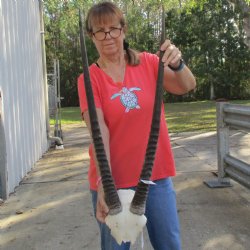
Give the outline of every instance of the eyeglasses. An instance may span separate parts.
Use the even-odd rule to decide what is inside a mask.
[[[111,29],[112,30],[106,32],[104,31],[99,31],[92,33],[94,36],[98,41],[102,41],[106,39],[107,34],[109,34],[111,38],[116,39],[114,38],[118,38],[121,34],[121,32],[122,28],[115,28]]]

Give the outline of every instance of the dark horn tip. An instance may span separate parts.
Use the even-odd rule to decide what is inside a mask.
[[[115,215],[120,213],[121,211],[122,213],[122,206],[121,206],[114,208],[110,208],[109,213],[109,215]]]
[[[130,212],[134,214],[140,215],[144,215],[145,213],[145,206],[134,206],[131,204],[130,208]]]

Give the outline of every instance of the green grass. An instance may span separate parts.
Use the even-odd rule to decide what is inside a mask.
[[[197,131],[210,131],[216,129],[216,125],[215,121],[216,117],[215,110],[215,103],[207,101],[202,101],[200,102],[196,102],[174,103],[169,103],[165,104],[166,120],[168,124],[169,132],[174,133],[180,132]]]
[[[82,123],[82,121],[81,112],[79,107],[64,107],[66,108],[62,108],[61,114],[62,118],[62,124],[67,124]]]
[[[213,101],[199,101],[197,102],[171,103],[166,103],[165,106],[166,116],[166,120],[168,124],[169,132],[172,133],[184,132],[197,131],[212,131],[216,130],[216,103]],[[250,100],[238,100],[234,101],[230,101],[230,103],[239,104],[250,105]]]
[[[165,103],[166,116],[166,120],[168,124],[169,132],[174,133],[180,132],[197,131],[212,131],[216,129],[216,106],[214,101],[200,101],[196,102],[171,103]],[[71,124],[82,123],[80,111],[79,107],[69,107],[65,108],[62,108],[62,114],[61,112],[62,120],[62,124]],[[238,101],[232,101],[232,103],[239,104],[250,105],[250,100]],[[51,125],[55,121],[51,120]]]

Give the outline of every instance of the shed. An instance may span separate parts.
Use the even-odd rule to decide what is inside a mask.
[[[18,186],[23,177],[31,170],[35,163],[48,149],[50,145],[48,107],[48,97],[46,75],[46,67],[43,34],[43,29],[41,5],[41,1],[37,0],[0,0],[0,95],[0,197],[2,199],[6,199],[11,192]]]

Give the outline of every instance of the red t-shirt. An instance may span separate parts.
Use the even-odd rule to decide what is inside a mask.
[[[95,64],[92,64],[89,68],[91,81],[96,108],[100,108],[103,112],[105,121],[110,133],[110,158],[113,178],[117,188],[123,188],[136,186],[138,182],[143,164],[151,126],[158,67],[158,56],[144,52],[140,54],[140,64],[136,66],[131,66],[127,65],[123,85],[114,83],[112,79]],[[157,148],[151,180],[155,180],[175,175],[175,170],[174,161],[164,114],[164,108],[162,104],[160,130]],[[90,185],[90,189],[96,190],[96,168],[93,156],[93,145],[91,144],[89,149],[90,161],[90,166],[88,174]],[[78,77],[78,90],[81,112],[88,110],[84,84],[83,73]]]

